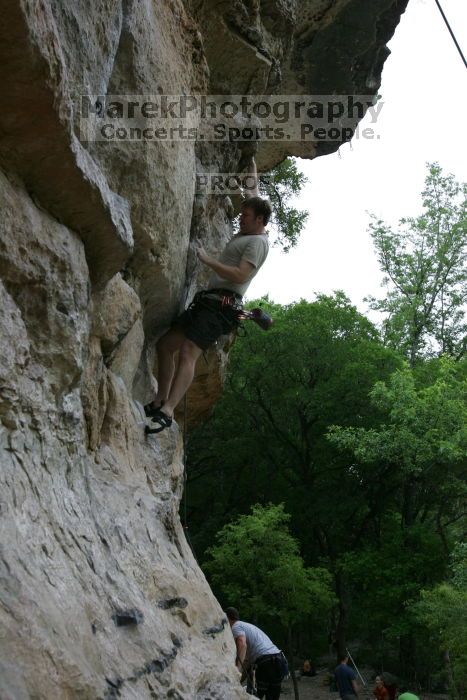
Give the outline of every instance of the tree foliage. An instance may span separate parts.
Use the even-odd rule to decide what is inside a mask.
[[[434,583],[442,581],[451,547],[451,527],[464,518],[467,492],[465,479],[467,463],[467,383],[465,363],[458,365],[452,359],[444,358],[432,367],[430,384],[417,386],[417,374],[407,368],[396,371],[387,382],[377,382],[370,393],[371,404],[386,417],[375,428],[331,427],[329,437],[332,443],[355,457],[354,469],[358,472],[372,466],[379,471],[384,464],[387,471],[385,482],[388,493],[387,506],[383,511],[385,538],[381,541],[367,544],[364,550],[347,555],[342,561],[343,568],[355,587],[354,600],[376,627],[385,630],[386,639],[405,639],[410,646],[401,666],[407,674],[415,673],[414,659],[417,655],[412,634],[413,620],[410,605],[427,581]],[[388,571],[392,581],[387,583]]]
[[[259,178],[259,189],[261,195],[267,197],[271,201],[273,212],[271,223],[272,228],[276,236],[275,243],[282,247],[283,251],[287,252],[297,244],[301,233],[308,217],[308,211],[298,209],[291,204],[291,200],[300,193],[307,181],[305,175],[298,170],[295,159],[287,158],[272,170]]]
[[[414,603],[413,610],[419,622],[429,630],[433,637],[433,641],[444,655],[447,675],[452,697],[461,699],[467,695],[467,543],[457,543],[452,556],[452,575],[449,581],[443,583],[430,590],[422,590],[419,601]]]
[[[368,400],[368,394],[377,379],[389,376],[402,363],[393,351],[383,347],[372,324],[352,306],[341,292],[331,297],[321,296],[315,303],[301,302],[282,307],[263,301],[264,308],[275,317],[275,324],[267,334],[254,327],[233,348],[225,392],[211,419],[192,436],[189,447],[189,466],[190,520],[196,533],[194,540],[197,551],[202,551],[222,526],[257,503],[283,503],[292,517],[291,528],[299,537],[307,566],[326,566],[332,575],[337,596],[342,585],[338,563],[340,554],[354,548],[378,527],[379,514],[386,497],[384,476],[386,467],[382,465],[380,478],[375,480],[373,467],[368,468],[366,477],[349,468],[348,458],[328,442],[327,431],[332,424],[370,426],[378,424],[380,417]],[[345,646],[344,629],[345,606],[341,599],[342,609],[337,615],[342,618],[340,644]],[[209,496],[215,489],[216,495],[214,504]]]
[[[300,302],[283,307],[262,300],[263,307],[274,316],[275,324],[268,334],[251,325],[233,348],[225,391],[210,420],[191,435],[188,457],[189,519],[195,532],[194,543],[199,554],[207,548],[222,527],[248,512],[253,504],[285,504],[293,534],[299,539],[306,567],[327,569],[332,578],[337,604],[328,622],[328,630],[336,632],[339,647],[345,648],[348,633],[368,642],[373,659],[390,652],[399,670],[409,676],[422,666],[422,652],[411,638],[414,621],[409,605],[424,587],[440,584],[445,574],[454,531],[461,521],[465,496],[466,385],[467,363],[443,358],[428,361],[411,370],[397,353],[383,345],[375,327],[339,293],[332,296],[321,296],[314,302]],[[272,587],[262,584],[256,589],[256,579],[229,590],[231,596],[249,595],[247,588],[254,587],[255,610],[265,611],[259,600]],[[321,647],[297,624],[298,638],[323,650],[327,637],[321,630]],[[246,550],[242,552],[246,566],[256,567]]]
[[[388,383],[377,382],[369,395],[372,405],[388,417],[377,428],[331,427],[329,435],[331,442],[340,448],[349,450],[361,464],[388,464],[399,483],[401,497],[400,510],[404,525],[410,526],[429,508],[438,516],[438,527],[442,528],[443,518],[451,518],[457,509],[457,499],[451,499],[454,492],[460,497],[467,495],[465,484],[465,469],[467,461],[467,380],[465,376],[465,365],[461,369],[451,360],[444,358],[438,366],[438,373],[433,383],[428,386],[417,387],[414,374],[408,369],[396,371]]]
[[[440,166],[435,163],[429,165],[424,189],[422,193],[423,213],[417,217],[401,218],[397,232],[374,216],[370,229],[381,267],[385,275],[386,296],[382,299],[369,298],[372,308],[385,313],[384,334],[387,344],[405,353],[412,366],[418,357],[447,353],[459,358],[467,351],[467,325],[465,319],[467,296],[467,185],[458,183],[452,175],[444,175]]]
[[[263,300],[263,306],[275,319],[274,327],[267,334],[254,327],[233,347],[225,392],[211,419],[191,437],[189,449],[190,471],[191,517],[197,525],[196,545],[203,548],[227,517],[247,511],[252,503],[285,502],[287,511],[293,514],[293,526],[300,531],[305,554],[310,557],[327,556],[329,533],[338,540],[338,530],[342,528],[342,547],[350,534],[345,524],[356,506],[340,499],[342,490],[358,491],[355,497],[360,499],[361,486],[347,470],[347,462],[329,443],[326,436],[329,425],[337,424],[371,425],[377,416],[366,396],[378,378],[388,376],[401,363],[392,351],[383,347],[372,324],[353,307],[342,293],[332,297],[322,296],[315,303],[299,302],[283,308]],[[216,503],[207,516],[202,505],[208,482],[217,492]],[[335,498],[346,514],[337,519],[332,517],[332,503]],[[319,548],[317,552],[315,527],[319,529]]]
[[[210,419],[190,436],[188,454],[188,510],[196,552],[210,551],[211,567],[219,551],[219,560],[210,573],[215,589],[229,600],[247,599],[246,614],[264,616],[279,597],[287,602],[287,592],[295,579],[297,606],[287,603],[295,629],[295,653],[322,653],[327,647],[327,636],[320,625],[314,637],[306,612],[313,597],[305,571],[328,572],[336,600],[327,620],[328,632],[336,638],[339,651],[344,650],[350,638],[358,639],[360,659],[389,668],[411,680],[422,677],[428,686],[447,673],[452,693],[461,698],[464,691],[464,638],[457,625],[464,621],[465,551],[454,543],[465,540],[467,448],[467,359],[464,355],[466,328],[460,312],[465,302],[465,189],[433,165],[427,179],[422,217],[403,221],[397,235],[378,221],[373,231],[382,266],[387,268],[388,297],[375,305],[387,315],[382,332],[352,306],[343,292],[281,307],[265,298],[256,302],[275,318],[268,334],[251,324],[233,346],[224,393]],[[289,575],[274,558],[276,550],[268,528],[281,530],[288,524],[295,544],[285,549]],[[235,578],[242,568],[254,571],[248,581]],[[211,549],[219,530],[230,544],[221,550],[222,539]],[[250,553],[260,547],[267,556],[260,561]],[[326,577],[315,580],[318,594]],[[269,558],[275,562],[270,572],[264,562]]]
[[[278,618],[286,630],[304,616],[314,613],[314,618],[323,621],[334,601],[330,584],[331,580],[329,572],[322,568],[308,568],[304,566],[297,540],[292,537],[288,529],[289,515],[284,512],[283,504],[266,506],[254,505],[250,514],[241,516],[225,525],[216,536],[217,543],[206,551],[209,559],[204,567],[215,589],[221,594],[223,599],[242,608],[242,614],[252,619]]]

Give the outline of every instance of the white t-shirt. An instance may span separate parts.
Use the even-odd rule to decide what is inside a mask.
[[[259,628],[252,624],[241,621],[237,621],[232,626],[232,632],[235,639],[240,636],[244,635],[246,637],[247,649],[245,660],[252,664],[261,656],[280,653],[280,651],[273,643],[267,635]]]
[[[235,283],[222,278],[217,273],[213,272],[209,278],[208,289],[219,288],[227,289],[235,292],[243,297],[252,280],[266,259],[269,249],[268,236],[266,232],[262,234],[239,234],[234,236],[227,244],[219,258],[219,262],[232,267],[238,267],[241,261],[245,260],[254,266],[249,277],[244,283]]]

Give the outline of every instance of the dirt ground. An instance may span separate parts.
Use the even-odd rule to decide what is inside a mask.
[[[304,677],[298,680],[298,684],[300,696],[300,700],[339,700],[339,693],[330,692],[329,687],[326,683],[328,675],[326,670],[318,673],[315,677]],[[282,692],[281,696],[286,699],[293,700],[294,696],[292,681],[290,679],[282,683]],[[448,696],[439,694],[422,693],[417,694],[420,700],[448,700]],[[364,700],[368,698],[374,699],[371,691],[373,686],[371,684],[369,692],[360,692],[360,700]]]

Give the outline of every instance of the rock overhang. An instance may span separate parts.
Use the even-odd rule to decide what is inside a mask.
[[[80,95],[192,95],[377,95],[388,43],[407,0],[205,1],[102,0],[86,5],[68,0],[7,0],[3,5],[0,58],[2,86],[0,165],[5,174],[0,181],[3,218],[1,223],[0,404],[2,556],[1,621],[8,634],[2,652],[2,693],[20,699],[31,697],[127,697],[240,698],[231,661],[233,642],[221,625],[222,613],[188,547],[177,513],[183,485],[182,442],[179,430],[145,442],[141,406],[154,390],[153,364],[154,340],[206,279],[193,251],[198,243],[216,253],[231,234],[233,207],[225,196],[195,193],[193,173],[234,172],[244,167],[257,145],[246,142],[198,143],[192,141],[139,144],[80,141],[78,108]],[[205,415],[221,389],[227,354],[220,350],[201,362],[198,381],[188,402],[190,417]],[[262,142],[257,151],[259,170],[267,170],[289,155],[311,158],[337,149],[338,141],[326,146],[305,142]],[[120,611],[139,611],[136,624],[117,626],[113,620]]]

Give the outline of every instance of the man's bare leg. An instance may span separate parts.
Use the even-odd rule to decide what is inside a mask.
[[[172,384],[168,397],[164,402],[163,413],[170,417],[173,417],[174,410],[183,397],[193,381],[196,363],[203,351],[191,340],[185,339],[180,349],[178,366]]]
[[[186,339],[186,338],[181,328],[173,327],[163,336],[159,340],[157,344],[158,370],[158,387],[156,395],[153,401],[154,407],[159,407],[163,403],[165,404],[169,396],[175,371],[175,357]]]

